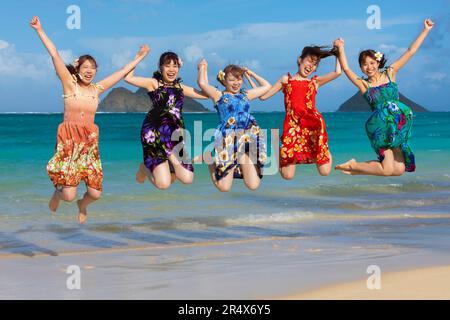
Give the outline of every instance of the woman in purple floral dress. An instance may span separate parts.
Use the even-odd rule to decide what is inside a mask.
[[[181,59],[174,52],[167,52],[161,55],[159,63],[159,70],[155,72],[152,78],[134,77],[134,71],[130,72],[125,79],[130,84],[147,89],[153,106],[144,119],[141,131],[141,141],[143,149],[143,160],[136,175],[136,180],[140,183],[144,183],[147,177],[158,189],[167,189],[177,179],[186,185],[193,182],[193,166],[187,158],[183,140],[184,122],[182,116],[183,101],[185,96],[198,99],[207,99],[206,95],[194,88],[183,85],[178,77],[179,70],[182,65]]]

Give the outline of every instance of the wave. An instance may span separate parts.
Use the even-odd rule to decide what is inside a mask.
[[[313,212],[305,211],[296,211],[292,212],[279,213],[267,214],[254,214],[244,215],[236,217],[224,219],[227,226],[239,226],[244,225],[249,226],[271,224],[282,224],[297,223],[309,219],[313,219],[315,215]]]
[[[443,204],[450,204],[450,198],[440,198],[438,199],[403,199],[401,200],[397,199],[389,201],[383,200],[377,201],[358,202],[346,203],[340,204],[339,207],[343,209],[354,210],[381,210],[401,208],[412,208],[433,206]]]
[[[334,185],[321,185],[297,190],[299,193],[307,195],[314,195],[318,196],[322,195],[331,196],[338,196],[361,195],[382,194],[416,193],[424,192],[445,191],[450,191],[450,184],[447,179],[445,181],[423,182],[410,182],[402,183],[380,184],[352,184],[344,185],[346,184]],[[446,178],[450,176],[447,175],[442,175]]]

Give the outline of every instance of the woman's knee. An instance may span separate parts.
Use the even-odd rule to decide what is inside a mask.
[[[188,174],[184,175],[180,176],[182,177],[177,177],[178,180],[184,184],[191,184],[193,183],[194,175],[192,174]]]
[[[155,181],[154,183],[157,188],[161,190],[165,190],[169,188],[171,185],[171,180],[170,178],[168,179],[155,179]]]
[[[98,190],[94,190],[90,189],[92,190],[88,190],[88,194],[91,199],[95,200],[99,200],[101,198],[102,192]]]
[[[392,166],[385,166],[387,167],[383,167],[382,171],[382,175],[385,176],[393,176],[395,171],[394,167]]]
[[[224,192],[229,192],[231,190],[232,184],[230,183],[223,183],[223,181],[218,181],[220,182],[216,182],[215,185],[219,191]]]
[[[395,176],[400,176],[404,174],[406,170],[405,169],[405,165],[401,164],[397,165],[396,164],[393,174]]]
[[[255,190],[259,187],[260,183],[260,181],[255,181],[247,182],[246,180],[245,184],[248,189],[253,191]]]
[[[76,199],[77,195],[77,193],[76,191],[62,190],[60,194],[61,201],[62,200],[68,202],[72,202]]]
[[[330,175],[331,171],[331,166],[326,166],[328,167],[320,167],[319,166],[318,171],[321,176],[326,176]]]
[[[295,172],[292,171],[282,170],[281,169],[280,173],[283,179],[288,180],[292,180],[294,177],[295,176]]]

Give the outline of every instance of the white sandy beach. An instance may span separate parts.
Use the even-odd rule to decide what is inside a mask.
[[[61,252],[53,256],[48,253],[40,253],[30,257],[18,254],[0,254],[0,299],[275,299],[391,299],[402,298],[411,299],[428,298],[449,299],[450,267],[429,268],[416,271],[390,272],[431,265],[450,265],[450,257],[434,255],[418,250],[403,250],[390,246],[346,246],[326,244],[311,238],[280,238],[257,239],[242,241],[214,242],[180,245],[149,246],[130,248]],[[376,264],[382,268],[382,291],[369,291],[365,286],[367,265]],[[79,266],[81,273],[81,290],[69,290],[65,284],[71,275],[67,273],[67,268],[73,265]],[[359,255],[361,259],[353,259]]]
[[[366,283],[367,279],[363,279],[356,281],[329,286],[303,293],[282,297],[279,299],[300,300],[327,300],[331,299],[348,300],[396,300],[400,299],[413,300],[450,300],[450,266],[442,266],[388,273],[381,276],[381,288],[369,290]]]

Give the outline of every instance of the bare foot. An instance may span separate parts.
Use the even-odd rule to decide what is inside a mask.
[[[143,184],[145,181],[147,177],[147,175],[145,173],[145,167],[143,163],[141,163],[139,167],[138,172],[136,174],[136,181],[141,184]]]
[[[352,170],[352,164],[353,166],[356,162],[356,160],[354,159],[350,159],[350,160],[342,164],[336,166],[335,169],[338,170],[346,171],[348,172]],[[345,171],[344,173],[346,173]]]
[[[56,189],[52,196],[48,204],[49,209],[54,213],[57,211],[60,201],[59,195],[57,190]]]
[[[86,209],[82,209],[81,207],[82,199],[78,200],[77,201],[77,205],[79,209],[79,214],[78,219],[80,224],[84,224],[86,222],[87,218],[87,213]]]

